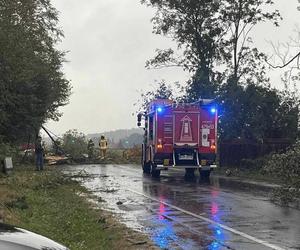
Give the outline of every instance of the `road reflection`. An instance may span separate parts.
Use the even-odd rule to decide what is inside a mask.
[[[169,248],[173,241],[174,242],[178,241],[178,238],[174,230],[172,221],[168,220],[166,216],[166,207],[164,203],[165,201],[164,197],[160,196],[159,199],[161,203],[159,204],[159,208],[155,217],[155,223],[158,225],[157,230],[154,231],[152,236],[152,240],[154,241],[156,245],[163,249]]]
[[[158,197],[160,202],[156,207],[154,211],[156,214],[152,222],[156,226],[149,232],[153,241],[162,249],[188,249],[198,249],[197,245],[203,247],[200,249],[223,249],[226,245],[225,240],[229,236],[225,237],[224,230],[217,225],[208,224],[204,224],[196,218],[187,218],[184,213],[176,213],[173,208],[168,207],[166,204],[170,203],[174,203],[180,207],[188,203],[189,205],[189,210],[193,211],[196,214],[200,214],[204,212],[215,222],[222,223],[221,218],[224,214],[219,204],[221,198],[219,188],[208,186],[209,190],[206,194],[206,198],[209,202],[209,206],[207,207],[199,201],[197,203],[182,195],[181,189],[171,190],[166,186],[157,181],[154,185],[148,182],[145,178],[143,184],[143,191],[148,195]],[[191,230],[192,225],[200,225],[196,230]],[[194,195],[197,196],[198,191],[195,185]],[[189,219],[188,223],[184,222]],[[174,248],[174,243],[176,247]]]
[[[216,250],[221,249],[224,247],[225,243],[225,236],[223,230],[223,229],[216,225],[211,225],[210,228],[212,231],[214,240],[208,247],[209,250]],[[219,195],[219,190],[212,188],[211,193],[212,200],[210,210],[212,220],[216,221],[214,222],[222,223],[221,218],[221,214],[217,200]]]

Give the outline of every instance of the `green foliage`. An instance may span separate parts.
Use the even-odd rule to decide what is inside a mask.
[[[230,139],[237,138],[250,139],[256,141],[262,141],[266,138],[287,138],[293,140],[297,137],[299,117],[299,94],[286,88],[283,92],[270,88],[270,81],[267,75],[266,55],[254,47],[254,43],[250,32],[260,23],[269,22],[278,27],[281,17],[279,11],[270,8],[273,4],[273,0],[223,0],[219,1],[201,0],[142,0],[141,2],[156,9],[156,13],[152,20],[154,33],[168,37],[177,43],[177,52],[172,49],[162,50],[157,50],[157,56],[146,63],[148,67],[180,66],[193,73],[192,77],[188,82],[182,99],[186,101],[196,101],[200,98],[216,98],[220,105],[220,127],[221,139]],[[156,91],[141,97],[146,101],[148,96],[154,99]]]
[[[189,90],[197,96],[196,100],[200,97],[207,98],[211,97],[215,89],[213,83],[214,72],[213,67],[222,60],[221,52],[222,48],[220,45],[221,38],[225,35],[226,30],[222,28],[222,23],[218,14],[221,5],[221,1],[197,0],[184,1],[180,0],[142,0],[143,3],[156,8],[156,13],[152,21],[154,25],[154,33],[169,37],[177,43],[177,49],[176,54],[173,49],[157,50],[157,54],[154,59],[148,61],[146,66],[150,67],[179,66],[191,72],[195,73],[195,77],[191,81]],[[201,90],[204,85],[206,90]]]
[[[275,3],[271,0],[221,0],[220,17],[222,20],[225,28],[227,28],[229,32],[222,38],[223,49],[222,53],[225,60],[229,67],[229,75],[236,84],[241,81],[243,77],[252,80],[252,82],[255,77],[260,85],[266,80],[263,74],[265,67],[261,62],[267,57],[253,46],[253,41],[250,35],[251,31],[257,24],[265,22],[270,22],[279,27],[279,20],[281,20],[280,14],[278,10],[272,11],[270,7]]]
[[[83,157],[83,154],[88,154],[88,143],[86,138],[84,134],[75,130],[68,130],[63,136],[62,148],[66,154],[70,155],[74,160],[79,159]]]
[[[170,85],[166,84],[166,83],[164,80],[160,82],[157,82],[153,89],[148,91],[144,92],[141,93],[141,98],[138,103],[134,104],[138,107],[139,110],[143,110],[147,109],[147,108],[151,101],[152,101],[155,99],[168,99],[172,100],[174,97],[172,91],[173,91]]]
[[[24,196],[20,196],[22,197],[17,197],[17,199],[10,202],[6,203],[6,206],[12,209],[12,208],[16,209],[25,210],[23,209],[28,209],[28,205],[26,201],[26,197]]]
[[[291,201],[296,198],[300,198],[300,140],[286,152],[281,154],[273,154],[269,160],[265,165],[264,170],[282,179],[285,185],[275,193],[275,198],[279,198],[282,202],[287,202]]]
[[[0,6],[0,114],[0,133],[2,140],[10,142],[22,141],[29,135],[35,135],[38,131],[42,123],[49,119],[57,119],[60,115],[57,110],[60,106],[67,104],[70,91],[70,86],[69,81],[65,79],[61,69],[65,54],[64,52],[57,50],[56,46],[62,37],[62,32],[58,27],[58,13],[52,6],[49,0],[30,0],[28,1],[1,1]]]
[[[197,1],[193,0],[186,1],[180,0],[142,0],[141,2],[156,9],[156,13],[152,20],[154,26],[153,31],[156,34],[167,36],[174,40],[178,46],[178,50],[182,52],[181,56],[177,57],[172,49],[162,50],[157,50],[157,56],[153,59],[148,61],[147,65],[156,67],[165,66],[181,66],[188,70],[193,71],[198,69],[201,64],[203,70],[209,69],[210,64],[212,64],[213,59],[217,59],[218,52],[217,39],[221,37],[224,34],[222,29],[220,28],[221,22],[216,14],[220,8],[220,1],[198,0]]]
[[[272,155],[271,159],[268,161],[265,167],[266,170],[279,176],[288,183],[292,186],[296,185],[300,188],[300,142],[299,140],[296,144],[285,153]]]
[[[18,157],[17,150],[17,149],[9,144],[1,143],[0,144],[0,167],[1,165],[1,164],[5,157],[13,157],[13,159],[16,159]]]
[[[157,55],[146,63],[146,67],[151,67],[180,66],[194,74],[192,78],[188,83],[187,92],[187,99],[194,102],[200,98],[215,98],[217,90],[224,82],[230,78],[237,84],[241,81],[242,77],[247,78],[244,82],[248,83],[249,78],[251,83],[257,82],[261,84],[268,80],[265,76],[265,65],[259,61],[265,59],[265,55],[256,49],[251,47],[253,42],[249,35],[250,32],[255,25],[259,23],[268,21],[273,23],[277,26],[280,19],[280,15],[278,11],[265,11],[269,6],[273,4],[273,0],[224,0],[220,1],[200,0],[191,0],[187,1],[179,0],[142,0],[141,2],[156,9],[156,14],[152,19],[154,33],[166,36],[170,38],[177,43],[177,49],[176,54],[173,49],[157,50]],[[220,64],[226,65],[226,71],[219,72]]]
[[[185,90],[186,93],[184,99],[187,101],[192,102],[197,101],[202,98],[207,98],[212,99],[216,97],[218,90],[218,83],[217,85],[215,81],[203,81],[204,75],[203,70],[199,69],[201,70],[197,70],[190,80],[187,82],[187,86]]]
[[[299,108],[299,97],[298,97],[287,90],[280,92],[278,90],[263,86],[258,86],[254,84],[250,84],[244,87],[233,84],[228,84],[222,88],[220,95],[220,129],[221,139],[232,139],[237,138],[246,139],[250,139],[254,141],[263,141],[264,138],[288,138],[294,140],[296,139],[298,130]]]

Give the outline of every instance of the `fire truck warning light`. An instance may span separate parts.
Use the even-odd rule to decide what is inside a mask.
[[[213,106],[210,110],[211,113],[214,114],[216,113],[217,109],[214,107]]]
[[[157,110],[158,113],[162,113],[163,112],[163,108],[162,107],[158,107]]]

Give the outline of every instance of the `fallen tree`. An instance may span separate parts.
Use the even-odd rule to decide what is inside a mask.
[[[266,163],[264,167],[264,170],[271,174],[279,177],[283,182],[283,184],[281,188],[275,191],[273,197],[274,199],[286,204],[296,199],[300,199],[300,141],[297,141],[296,144],[284,153],[278,154],[273,154]]]

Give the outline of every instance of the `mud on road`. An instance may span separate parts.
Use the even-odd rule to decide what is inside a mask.
[[[265,192],[244,185],[240,187],[235,184],[231,186],[229,181],[225,183],[217,177],[211,177],[210,182],[203,182],[198,178],[188,181],[183,179],[184,171],[174,170],[167,172],[163,172],[160,178],[156,180],[143,174],[139,166],[131,165],[83,165],[81,166],[67,166],[64,170],[82,182],[81,183],[97,197],[95,201],[98,205],[116,215],[118,219],[128,227],[148,235],[155,245],[162,249],[279,249],[300,249],[300,211],[292,208],[281,207],[270,202]],[[143,249],[142,244],[136,249]],[[84,173],[85,178],[81,178]]]

